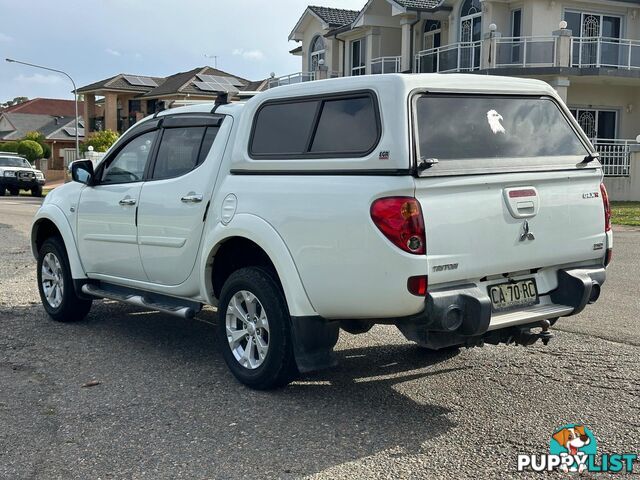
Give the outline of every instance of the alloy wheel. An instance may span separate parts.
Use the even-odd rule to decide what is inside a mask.
[[[230,300],[226,313],[226,333],[229,346],[235,358],[243,367],[253,370],[261,366],[267,356],[269,347],[269,324],[266,312],[258,298],[249,291],[241,290],[234,294]]]
[[[54,253],[48,252],[44,257],[41,268],[41,281],[44,294],[48,304],[53,308],[57,308],[61,305],[63,300],[64,286],[63,270],[60,262]]]

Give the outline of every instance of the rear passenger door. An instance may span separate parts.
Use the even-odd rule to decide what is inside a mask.
[[[142,185],[138,213],[138,241],[143,267],[151,282],[164,285],[178,285],[187,280],[194,267],[203,230],[205,215],[212,206],[209,205],[232,122],[230,117],[223,121],[223,116],[183,114],[164,118],[159,147],[148,180]]]

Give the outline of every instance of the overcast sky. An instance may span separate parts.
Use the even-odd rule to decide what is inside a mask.
[[[204,55],[218,55],[218,68],[251,80],[266,78],[270,72],[283,75],[301,70],[300,58],[287,53],[298,44],[288,42],[287,37],[309,2],[298,0],[0,0],[0,102],[19,96],[36,97],[73,98],[68,80],[56,74],[3,61],[7,57],[64,70],[73,77],[79,87],[121,73],[163,76],[205,65],[214,66],[214,59]],[[311,4],[353,9],[361,8],[366,0],[311,0]]]

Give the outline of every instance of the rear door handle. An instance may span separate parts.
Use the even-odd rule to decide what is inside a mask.
[[[203,198],[203,194],[199,194],[191,193],[190,191],[190,193],[180,198],[183,203],[197,203],[202,202]]]
[[[128,197],[121,199],[119,202],[120,205],[127,206],[131,206],[136,204],[136,200],[135,198],[131,198]]]

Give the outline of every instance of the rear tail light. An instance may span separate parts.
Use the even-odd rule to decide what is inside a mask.
[[[611,221],[611,216],[612,216],[610,203],[607,191],[604,183],[601,183],[600,187],[604,210],[605,222],[605,232],[608,232],[612,230]],[[609,265],[612,260],[613,254],[612,248],[607,248],[604,264],[605,267]]]
[[[605,220],[605,232],[611,231],[612,227],[611,226],[611,208],[607,191],[604,183],[601,183],[600,187],[603,204],[604,208]]]
[[[424,221],[420,205],[417,199],[410,197],[387,197],[376,200],[371,206],[370,214],[373,221],[377,227],[391,242],[404,251],[416,255],[424,255],[426,251],[426,239]]]

